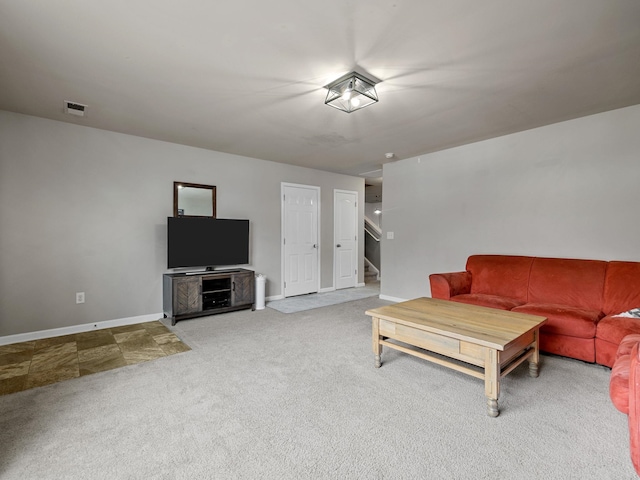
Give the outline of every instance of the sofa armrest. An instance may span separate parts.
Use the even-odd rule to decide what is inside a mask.
[[[471,287],[471,273],[467,271],[462,272],[440,273],[430,275],[429,277],[431,289],[431,296],[434,298],[447,300],[454,296],[462,294],[466,294],[470,293]]]
[[[629,414],[628,421],[629,425],[630,447],[630,452],[632,461],[637,473],[640,475],[640,357],[639,344],[636,342],[631,351],[630,358],[629,381]]]

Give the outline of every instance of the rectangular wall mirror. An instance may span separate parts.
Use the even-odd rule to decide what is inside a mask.
[[[216,218],[216,187],[214,186],[181,182],[174,182],[174,217],[211,217]]]

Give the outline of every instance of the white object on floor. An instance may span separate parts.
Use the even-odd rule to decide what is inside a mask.
[[[261,310],[265,308],[265,291],[266,277],[262,274],[257,274],[255,280],[256,291],[255,304],[255,310]]]

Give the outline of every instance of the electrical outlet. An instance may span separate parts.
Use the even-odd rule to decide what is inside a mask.
[[[85,292],[76,292],[76,304],[80,304],[85,303]]]
[[[394,233],[395,232],[389,231],[387,233],[387,239],[390,240],[394,239]]]

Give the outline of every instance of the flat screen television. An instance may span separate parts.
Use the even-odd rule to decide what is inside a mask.
[[[240,265],[249,263],[249,220],[241,219],[222,219],[202,217],[168,217],[168,268],[206,267],[210,269],[220,266]]]

